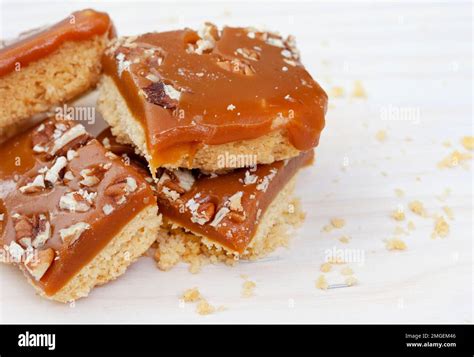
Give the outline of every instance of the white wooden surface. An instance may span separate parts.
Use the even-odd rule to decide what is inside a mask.
[[[54,21],[75,9],[91,7],[110,12],[120,34],[136,34],[147,31],[194,27],[208,20],[220,25],[262,25],[297,37],[304,64],[317,80],[328,90],[335,84],[351,91],[354,80],[361,80],[368,94],[367,100],[347,97],[332,99],[320,145],[316,164],[301,175],[297,192],[302,198],[307,217],[305,224],[295,237],[289,250],[281,249],[263,261],[242,263],[238,267],[208,266],[200,274],[191,275],[184,264],[167,273],[157,270],[150,258],[141,258],[121,279],[93,291],[89,298],[78,301],[74,306],[63,305],[37,298],[20,273],[11,267],[0,266],[0,322],[9,323],[278,323],[472,323],[473,294],[472,235],[472,168],[436,169],[436,163],[454,149],[461,149],[460,136],[472,135],[472,44],[471,40],[472,10],[470,2],[385,2],[377,4],[369,1],[300,3],[294,2],[171,2],[157,1],[145,3],[111,2],[89,3],[81,2],[2,2],[1,8],[0,37],[10,37],[23,30]],[[414,199],[422,200],[430,213],[441,213],[441,206],[447,204],[455,211],[449,238],[432,240],[433,221],[406,215],[416,223],[416,230],[405,239],[409,249],[402,252],[388,252],[382,240],[392,237],[396,222],[388,216],[398,206]],[[322,291],[314,286],[326,250],[334,247],[364,251],[364,262],[351,264],[359,283],[355,287]],[[204,317],[196,314],[194,305],[180,305],[179,298],[184,290],[196,285],[212,304],[225,306],[227,310]],[[390,108],[413,108],[421,114],[405,120],[384,120],[381,111]],[[241,298],[241,273],[257,283],[255,298]],[[348,224],[338,232],[322,233],[321,229],[331,217],[343,217]],[[373,136],[381,128],[389,133],[386,142],[380,143]],[[446,188],[453,190],[445,204],[436,199]],[[336,239],[343,234],[352,236],[351,243],[344,245]],[[402,188],[407,194],[401,199],[394,195],[394,188]],[[335,272],[327,278],[333,283],[342,276]],[[451,149],[441,146],[446,139],[454,143]]]

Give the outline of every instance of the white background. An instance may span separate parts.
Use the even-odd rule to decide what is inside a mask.
[[[8,38],[28,29],[57,21],[73,10],[89,7],[109,12],[121,35],[198,26],[205,21],[236,26],[258,25],[296,36],[304,65],[328,92],[334,86],[344,87],[349,95],[343,98],[332,98],[315,165],[299,176],[297,192],[302,199],[307,215],[306,223],[295,236],[289,250],[281,249],[260,262],[243,262],[236,267],[208,266],[195,276],[183,264],[170,272],[159,271],[151,258],[142,258],[116,281],[94,290],[89,297],[69,307],[37,297],[20,272],[9,266],[0,266],[0,321],[4,323],[183,323],[376,323],[472,323],[473,290],[472,239],[472,160],[467,168],[437,169],[437,163],[454,149],[465,151],[459,143],[461,136],[472,135],[472,5],[470,1],[420,2],[323,1],[319,2],[162,2],[32,2],[28,3],[3,1],[1,5],[0,37]],[[454,212],[450,235],[444,239],[430,239],[434,220],[416,217],[407,211],[407,217],[415,222],[416,230],[404,239],[408,246],[407,251],[395,252],[386,250],[384,239],[392,238],[396,223],[389,213],[415,199],[422,200],[430,214],[442,214],[441,207],[448,204]],[[325,291],[314,288],[326,250],[332,247],[364,251],[364,262],[350,264],[359,282],[356,286]],[[184,290],[195,285],[214,306],[224,305],[227,310],[204,317],[196,314],[194,304],[180,305],[179,298]],[[242,273],[258,284],[253,298],[241,298]],[[343,217],[347,223],[343,229],[326,234],[320,231],[331,217]],[[412,108],[418,114],[404,119],[380,115],[389,108]],[[368,95],[367,99],[353,99],[350,95],[355,80],[361,80]],[[377,130],[385,130],[389,136],[383,144],[374,139]],[[327,276],[329,283],[340,282],[342,275],[337,271]],[[447,188],[452,192],[444,203],[435,198]],[[337,238],[344,234],[353,238],[349,244],[341,244]],[[404,189],[405,198],[395,197],[394,188]],[[452,149],[441,145],[446,139],[452,143]]]

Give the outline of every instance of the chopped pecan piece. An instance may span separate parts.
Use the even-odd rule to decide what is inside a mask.
[[[215,212],[215,204],[211,202],[205,202],[201,204],[197,210],[197,215],[204,220],[205,220],[205,224],[206,223],[212,220],[214,216]]]
[[[54,259],[55,255],[53,248],[49,248],[44,250],[38,250],[36,255],[34,254],[30,256],[32,257],[25,262],[25,266],[28,272],[38,281],[42,278],[51,265]]]
[[[177,107],[180,96],[180,92],[175,89],[171,85],[167,85],[160,81],[152,83],[148,86],[142,89],[145,94],[147,101],[153,104],[158,105],[166,109],[173,109]]]
[[[23,186],[19,188],[20,192],[27,194],[36,193],[41,191],[46,187],[45,185],[44,176],[41,174],[35,177],[32,181]]]
[[[65,155],[68,150],[74,149],[88,141],[89,137],[88,133],[85,130],[84,125],[79,124],[72,127],[68,130],[58,136],[54,141],[52,147],[48,151],[49,154],[54,155]]]
[[[73,244],[81,237],[82,233],[88,229],[90,229],[90,225],[87,223],[83,222],[79,222],[67,228],[63,229],[59,231],[62,241],[69,246]]]
[[[245,221],[246,217],[245,213],[243,212],[239,212],[231,211],[228,213],[228,217],[235,223],[241,223]]]

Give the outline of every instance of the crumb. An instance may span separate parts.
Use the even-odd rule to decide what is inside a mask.
[[[347,267],[342,268],[340,272],[341,272],[342,275],[353,275],[353,271],[350,267],[346,266]]]
[[[408,229],[413,231],[414,229],[415,231],[415,225],[413,221],[409,221],[407,225],[407,227]]]
[[[397,221],[403,221],[405,218],[405,214],[404,212],[400,210],[395,210],[391,215],[391,217]]]
[[[421,202],[417,200],[416,200],[409,203],[409,207],[412,212],[420,216],[425,217],[427,216],[426,210]]]
[[[320,271],[325,273],[330,271],[332,267],[331,263],[326,262],[326,263],[321,264],[320,269]]]
[[[438,237],[445,238],[449,233],[449,229],[450,229],[449,225],[444,218],[445,217],[440,216],[436,218],[434,230],[431,237],[434,238]]]
[[[326,280],[324,275],[320,275],[316,281],[315,285],[317,289],[326,290],[328,289],[328,284]]]
[[[465,149],[470,150],[474,150],[474,136],[466,136],[461,139],[461,143],[464,147]]]
[[[404,197],[404,191],[398,188],[397,188],[393,191],[395,191],[396,196],[400,198],[403,197]]]
[[[454,219],[454,215],[452,210],[451,208],[447,206],[442,206],[443,210],[449,219],[452,220]]]
[[[350,276],[345,279],[345,283],[349,286],[352,286],[357,284],[357,279],[355,277],[351,276]]]
[[[358,80],[354,82],[354,86],[352,94],[353,97],[358,98],[367,98],[367,94],[363,86],[362,85],[361,81],[358,81]]]
[[[196,310],[197,313],[201,315],[208,315],[214,313],[216,310],[216,308],[210,304],[204,299],[201,299],[197,305]]]
[[[249,279],[248,278],[248,275],[244,274],[241,274],[240,277],[245,280]]]
[[[333,86],[331,90],[330,95],[332,97],[338,98],[339,97],[343,97],[344,95],[344,89],[342,87],[338,86]]]
[[[254,295],[254,290],[256,286],[256,283],[252,281],[245,281],[242,286],[242,297],[250,297]]]
[[[342,243],[346,244],[350,242],[350,237],[346,236],[343,236],[339,238],[339,241]]]
[[[451,147],[452,145],[450,141],[445,141],[441,144],[445,147]]]
[[[327,232],[328,232],[332,231],[333,227],[333,226],[329,224],[330,225],[325,225],[322,229],[322,231]]]
[[[196,288],[191,288],[193,289],[189,289],[184,292],[182,298],[185,302],[195,302],[201,299],[201,295],[198,289]]]
[[[380,130],[375,134],[375,138],[380,142],[384,142],[387,138],[387,135],[385,131],[384,130]]]
[[[345,224],[345,220],[340,218],[332,218],[331,221],[331,225],[335,228],[342,228]]]
[[[343,258],[339,257],[335,258],[332,257],[328,259],[327,262],[331,264],[346,264],[346,263]]]
[[[393,238],[393,239],[388,240],[386,244],[386,248],[389,250],[406,250],[407,247],[405,242],[397,238]]]
[[[402,227],[398,226],[395,229],[394,233],[395,235],[399,235],[403,234],[408,235],[408,234]]]
[[[442,169],[445,168],[452,168],[464,163],[464,161],[466,161],[472,158],[472,155],[469,153],[462,153],[456,150],[455,150],[441,161],[438,164],[438,168]]]

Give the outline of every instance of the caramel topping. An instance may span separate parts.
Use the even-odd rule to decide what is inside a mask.
[[[6,249],[11,257],[24,266],[35,282],[48,295],[52,295],[63,287],[83,267],[92,260],[139,211],[156,201],[151,188],[140,173],[132,166],[125,165],[119,157],[105,150],[101,144],[84,132],[82,125],[64,121],[47,120],[37,127],[0,145],[0,217],[0,246]]]
[[[12,72],[18,64],[22,68],[33,62],[45,57],[55,51],[66,41],[80,41],[89,39],[97,35],[102,35],[108,31],[112,34],[113,32],[112,24],[109,17],[106,13],[98,12],[91,9],[87,9],[73,13],[60,22],[46,29],[21,39],[0,49],[0,77]]]
[[[197,234],[202,235],[238,253],[243,253],[252,240],[262,216],[275,197],[300,168],[310,163],[313,158],[313,149],[287,161],[281,161],[266,165],[259,165],[255,170],[247,169],[239,169],[226,174],[207,176],[199,173],[196,177],[188,170],[164,171],[158,183],[158,204],[161,212],[165,218],[182,226]]]
[[[215,26],[208,24],[198,33],[189,29],[160,33],[150,33],[134,38],[121,38],[110,46],[103,59],[104,72],[113,78],[133,115],[145,128],[148,150],[152,156],[152,170],[166,163],[171,163],[184,154],[192,155],[198,145],[206,144],[213,145],[260,137],[274,130],[284,129],[291,143],[299,150],[306,151],[317,145],[320,133],[324,126],[324,117],[327,105],[327,95],[302,66],[292,38],[285,40],[275,34],[255,31],[251,29],[225,27],[220,33]]]

